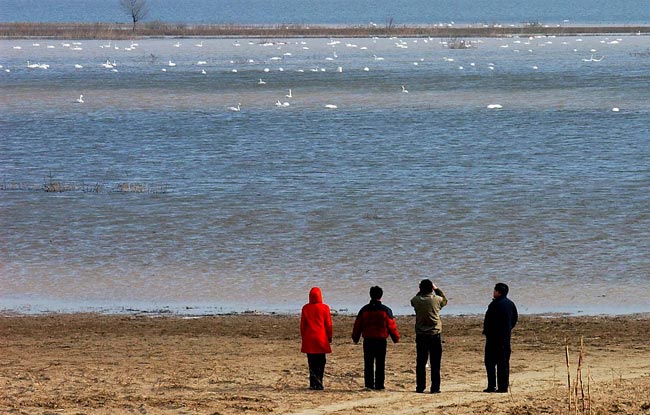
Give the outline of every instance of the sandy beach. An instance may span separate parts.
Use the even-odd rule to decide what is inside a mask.
[[[511,391],[508,395],[481,393],[486,384],[482,356],[481,316],[445,317],[442,394],[415,394],[413,316],[396,317],[403,341],[388,346],[386,391],[366,391],[363,387],[362,347],[349,340],[354,316],[334,316],[333,354],[328,355],[324,391],[309,391],[306,359],[299,350],[298,316],[245,314],[187,318],[168,316],[112,316],[88,314],[0,317],[0,413],[19,414],[259,414],[427,414],[569,414],[565,341],[569,343],[571,377],[575,381],[581,338],[585,339],[581,381],[578,390],[578,413],[573,402],[570,413],[650,414],[650,343],[646,340],[650,327],[650,315],[611,316],[607,317],[522,316],[513,338]]]

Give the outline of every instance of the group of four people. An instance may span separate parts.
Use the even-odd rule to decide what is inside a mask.
[[[419,292],[410,300],[415,312],[416,356],[416,392],[423,393],[426,388],[426,365],[430,363],[431,373],[430,393],[440,393],[440,376],[442,352],[442,322],[439,311],[448,303],[445,293],[428,279],[420,281]],[[363,336],[364,368],[364,383],[366,388],[374,390],[383,390],[385,378],[385,362],[388,336],[395,344],[401,339],[393,315],[392,310],[381,302],[383,291],[380,286],[372,286],[370,290],[370,302],[362,307],[355,320],[352,332],[352,340],[357,344]],[[483,333],[486,337],[485,352],[485,364],[487,375],[487,387],[484,392],[507,392],[509,387],[509,363],[511,352],[510,342],[511,332],[517,323],[518,313],[515,304],[507,297],[509,289],[505,283],[499,283],[494,287],[493,298],[486,312],[483,324]],[[309,303],[302,307],[300,326],[302,342],[301,351],[307,355],[309,369],[310,389],[323,390],[323,379],[326,362],[326,354],[331,353],[331,344],[333,335],[330,308],[323,302],[321,288],[313,287],[309,294]]]

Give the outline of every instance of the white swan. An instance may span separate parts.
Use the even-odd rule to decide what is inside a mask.
[[[292,89],[289,89],[288,94],[284,96],[288,98],[292,98],[293,97],[292,94]]]
[[[83,67],[83,65],[77,64],[76,64],[73,66],[77,69],[82,69]]]
[[[76,102],[79,103],[84,103],[83,96],[83,94],[81,94],[77,100],[76,98]]]
[[[402,88],[402,92],[405,93],[409,93],[409,92],[405,87],[403,84],[401,87]]]
[[[199,41],[201,42],[199,44],[195,44],[196,47],[203,47],[203,41]]]
[[[501,104],[490,104],[486,106],[488,107],[486,108],[491,109],[499,109],[503,108]]]
[[[228,110],[234,112],[240,112],[241,110],[241,103],[238,103],[236,107],[228,107]]]
[[[176,63],[175,63],[170,60],[169,59],[168,66],[171,67],[175,67],[176,65]]]
[[[260,78],[258,82],[259,85],[264,85],[267,83]]]
[[[582,61],[585,62],[599,62],[603,60],[604,56],[604,55],[597,59],[596,58],[595,59],[593,54],[592,53],[589,59],[587,59],[583,58]]]
[[[40,65],[38,64],[30,64],[29,59],[27,62],[27,68],[34,69],[39,68]]]
[[[202,74],[204,75],[207,74],[205,70],[202,70],[201,73]]]
[[[338,108],[337,105],[331,104],[326,104],[324,107],[328,109],[336,109]]]

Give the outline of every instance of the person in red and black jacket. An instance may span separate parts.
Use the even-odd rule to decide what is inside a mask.
[[[385,362],[387,346],[387,337],[390,336],[393,342],[398,343],[400,336],[391,309],[381,303],[383,292],[382,288],[374,285],[370,290],[370,303],[362,307],[358,314],[353,327],[352,338],[355,344],[359,342],[361,336],[363,336],[364,364],[364,379],[366,388],[377,390],[383,390],[385,377]]]

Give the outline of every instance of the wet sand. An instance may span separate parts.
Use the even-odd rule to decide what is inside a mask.
[[[298,316],[245,314],[189,318],[169,316],[112,316],[87,314],[0,317],[0,414],[304,414],[563,414],[568,413],[567,371],[565,360],[565,339],[569,343],[571,377],[576,379],[580,339],[584,339],[582,386],[578,390],[578,413],[650,414],[650,315],[594,317],[523,316],[514,332],[510,394],[484,394],[482,316],[444,317],[442,394],[415,394],[413,317],[403,316],[396,319],[403,341],[388,347],[386,390],[381,392],[363,390],[362,346],[352,344],[350,337],[354,316],[335,316],[333,353],[328,356],[324,391],[308,391],[306,358],[300,351]]]

